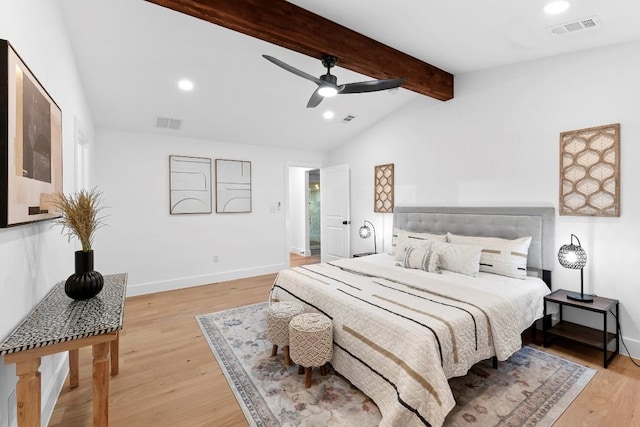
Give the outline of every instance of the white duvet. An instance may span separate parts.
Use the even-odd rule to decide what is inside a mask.
[[[309,309],[324,313],[332,319],[334,330],[334,355],[331,363],[335,369],[376,402],[383,415],[381,426],[399,426],[442,425],[447,414],[456,404],[446,379],[465,374],[475,363],[496,355],[499,360],[505,360],[521,347],[520,333],[543,315],[543,296],[550,292],[545,284],[538,278],[516,279],[485,273],[476,278],[453,273],[436,274],[399,267],[390,255],[379,255],[293,268],[281,272],[274,283],[271,300],[298,300],[306,304]]]

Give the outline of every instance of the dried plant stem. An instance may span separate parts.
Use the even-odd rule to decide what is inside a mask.
[[[56,193],[55,198],[53,202],[56,208],[62,211],[62,217],[55,219],[53,224],[62,226],[62,234],[66,235],[70,241],[73,236],[81,242],[83,252],[92,250],[92,244],[96,230],[106,225],[104,222],[105,217],[98,214],[104,209],[100,206],[102,193],[95,188],[89,191],[83,189],[75,193],[68,195],[61,193]]]

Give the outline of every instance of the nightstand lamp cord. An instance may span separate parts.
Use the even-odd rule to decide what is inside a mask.
[[[615,319],[616,321],[617,330],[618,336],[624,348],[627,353],[627,355],[631,361],[636,367],[640,367],[640,364],[637,363],[633,357],[630,356],[630,353],[623,339],[622,334],[620,323],[618,319],[615,315],[612,310],[609,310],[609,311]]]

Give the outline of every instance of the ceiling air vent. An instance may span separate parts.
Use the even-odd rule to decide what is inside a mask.
[[[547,28],[551,33],[555,35],[561,35],[571,33],[578,31],[592,28],[601,27],[602,25],[600,21],[595,15],[591,17],[585,18],[555,26]]]
[[[155,124],[156,127],[158,128],[174,130],[179,130],[181,126],[183,120],[164,117],[156,117]]]
[[[357,117],[357,116],[352,115],[348,115],[342,119],[341,123],[349,123]]]

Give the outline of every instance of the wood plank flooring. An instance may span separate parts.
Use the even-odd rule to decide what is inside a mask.
[[[191,288],[126,298],[124,327],[120,337],[120,374],[110,379],[110,426],[190,426],[248,426],[244,416],[195,320],[195,316],[248,304],[266,301],[275,274],[256,277]],[[599,370],[595,377],[561,417],[553,427],[596,426],[640,426],[640,368],[634,367],[626,356],[618,356],[606,371],[601,366],[601,353],[582,346],[559,342],[545,350]],[[91,390],[91,348],[83,348],[80,352],[80,387],[69,389],[67,380],[59,398],[49,425],[71,427],[92,425]],[[305,258],[292,253],[292,266],[319,261],[319,256]]]

